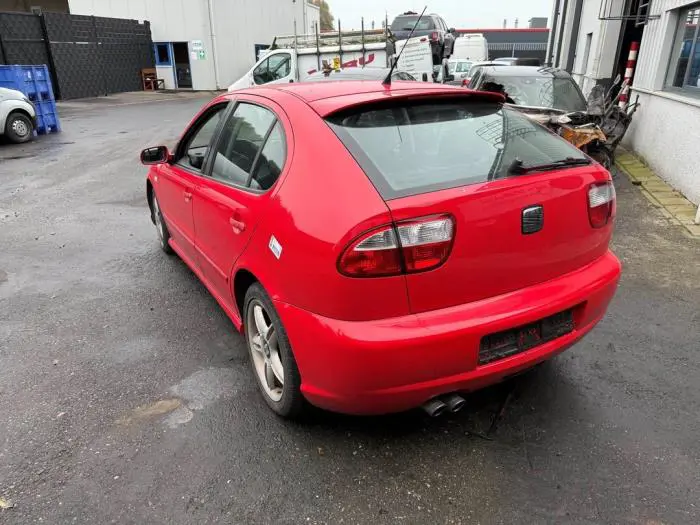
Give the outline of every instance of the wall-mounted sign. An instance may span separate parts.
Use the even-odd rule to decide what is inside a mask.
[[[195,40],[191,41],[191,49],[194,51],[200,51],[204,49],[203,42],[200,40]]]

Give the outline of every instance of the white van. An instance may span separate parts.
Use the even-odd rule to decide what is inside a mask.
[[[257,85],[297,82],[304,81],[309,75],[325,69],[338,69],[367,66],[385,68],[391,66],[391,59],[394,54],[394,46],[388,37],[386,30],[351,31],[276,37],[269,51],[241,78],[228,87],[229,91],[248,88]]]
[[[450,58],[453,59],[467,59],[476,62],[484,61],[488,60],[488,44],[483,34],[476,33],[474,34],[466,34],[455,39],[453,52]]]
[[[433,74],[434,70],[433,59],[430,40],[425,36],[420,37],[414,37],[408,40],[400,41],[396,43],[396,52],[397,56],[400,54],[397,65],[397,69],[410,74],[419,81],[424,80],[424,81],[433,82]]]

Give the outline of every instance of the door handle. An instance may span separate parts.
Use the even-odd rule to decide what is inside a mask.
[[[189,203],[191,201],[192,197],[192,193],[188,191],[184,191],[183,194],[184,199],[186,203]]]
[[[230,218],[229,222],[234,232],[234,233],[239,234],[243,232],[245,230],[246,226],[244,222],[236,219],[232,217],[233,218]]]

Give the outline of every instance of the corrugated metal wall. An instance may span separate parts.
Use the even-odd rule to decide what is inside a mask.
[[[31,65],[48,65],[51,72],[56,97],[64,99],[98,96],[118,92],[142,90],[140,69],[153,67],[154,59],[149,23],[131,20],[85,16],[49,12],[42,15],[19,13],[0,13],[0,63]]]

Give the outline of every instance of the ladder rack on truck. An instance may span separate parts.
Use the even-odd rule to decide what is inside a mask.
[[[327,58],[327,54],[336,54],[343,65],[343,53],[352,53],[354,57],[358,52],[362,52],[362,57],[354,67],[364,67],[367,51],[382,50],[386,52],[386,58],[383,64],[375,64],[374,67],[388,67],[395,50],[394,39],[389,29],[382,29],[364,30],[364,20],[362,30],[322,32],[307,34],[276,36],[269,50],[284,49],[295,49],[298,54],[309,55],[315,54],[317,59],[317,66],[320,71],[323,66],[322,59]]]

